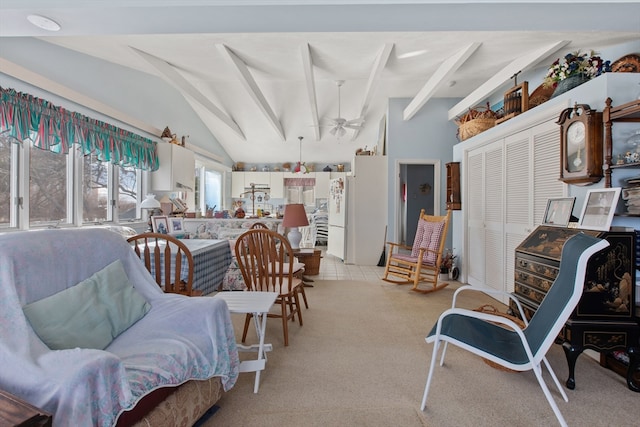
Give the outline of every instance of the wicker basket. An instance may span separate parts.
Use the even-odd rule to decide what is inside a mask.
[[[504,313],[499,312],[497,308],[490,304],[486,304],[482,306],[474,309],[474,311],[491,314],[499,316],[510,319],[515,323],[522,328],[525,326],[523,321],[515,316]],[[519,372],[505,367],[487,359],[482,358],[485,363],[494,368],[507,372]]]
[[[460,141],[463,141],[479,134],[495,126],[496,120],[495,118],[476,118],[478,119],[473,119],[460,124],[458,128],[458,137]]]

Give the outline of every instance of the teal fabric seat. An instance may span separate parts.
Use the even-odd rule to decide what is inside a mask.
[[[559,273],[535,314],[523,329],[510,319],[500,316],[456,307],[456,299],[462,291],[480,291],[489,294],[501,294],[513,300],[520,310],[521,319],[526,318],[518,300],[511,294],[488,288],[465,286],[458,289],[454,294],[452,307],[441,314],[437,322],[426,337],[427,343],[434,343],[431,363],[420,410],[425,409],[428,394],[440,344],[444,343],[440,365],[444,362],[447,343],[451,343],[507,368],[518,371],[533,370],[542,389],[560,424],[566,427],[566,423],[542,377],[541,363],[545,365],[565,401],[569,401],[545,356],[580,299],[582,292],[588,259],[595,253],[608,246],[607,241],[581,233],[574,236],[566,241],[562,251]]]

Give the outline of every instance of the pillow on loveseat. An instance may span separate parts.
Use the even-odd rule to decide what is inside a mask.
[[[129,281],[120,260],[118,260],[76,285],[58,293],[24,306],[23,310],[35,332],[48,347],[54,350],[79,348],[104,349],[119,335],[139,320],[150,310],[151,306],[135,289]]]

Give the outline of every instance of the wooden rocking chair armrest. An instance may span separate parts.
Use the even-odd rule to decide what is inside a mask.
[[[402,249],[406,249],[408,250],[412,249],[412,247],[399,243],[389,242],[385,242],[391,247],[389,248],[390,252],[393,252],[394,247],[398,247]]]

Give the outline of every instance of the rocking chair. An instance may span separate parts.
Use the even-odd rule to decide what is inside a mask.
[[[391,283],[402,284],[413,284],[412,290],[417,292],[426,293],[441,289],[447,286],[448,282],[437,283],[443,259],[444,248],[451,215],[451,210],[445,216],[435,216],[425,215],[423,208],[420,214],[417,230],[412,247],[397,243],[386,242],[389,246],[389,255],[387,261],[383,280]],[[428,289],[419,288],[420,282],[426,282],[432,284]],[[395,277],[393,280],[389,276]]]

